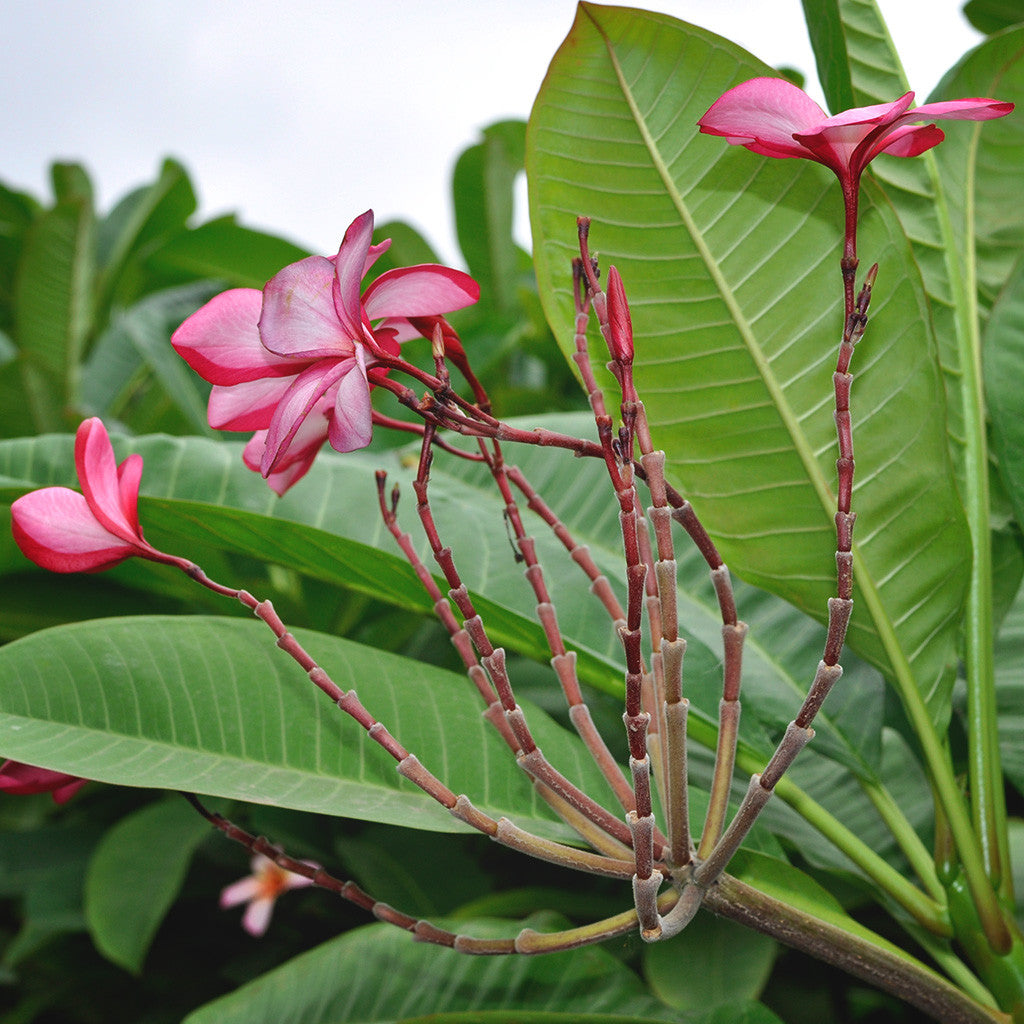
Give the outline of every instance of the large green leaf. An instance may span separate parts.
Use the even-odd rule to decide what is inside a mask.
[[[821,618],[833,587],[835,429],[829,412],[832,367],[841,318],[838,262],[842,212],[837,185],[820,166],[762,158],[696,133],[694,122],[727,87],[771,70],[726,40],[666,17],[583,3],[569,38],[555,57],[531,117],[527,157],[537,269],[548,317],[566,349],[573,339],[570,267],[577,213],[593,216],[592,245],[621,272],[631,299],[639,387],[670,468],[737,572]],[[855,610],[848,641],[854,649],[908,688],[914,679],[936,722],[947,720],[957,628],[966,583],[965,526],[946,450],[944,403],[925,301],[909,244],[890,208],[868,188],[861,231],[861,250],[882,264],[868,332],[854,360],[854,418],[858,458]]]
[[[529,1021],[538,1024],[606,1022],[610,1024],[644,1024],[649,1021],[704,1021],[705,1014],[680,1016],[647,993],[637,976],[608,952],[595,947],[538,957],[478,958],[415,942],[393,927],[380,924],[356,930],[296,958],[259,979],[189,1015],[185,1024],[277,1024],[286,1020],[294,1024],[383,1024],[412,1019],[479,1021]],[[733,1016],[718,1018],[741,1024],[768,1024],[776,1019],[766,1011],[748,1017],[748,1008],[733,1005]],[[521,925],[493,922],[474,922],[470,932],[479,935],[512,935]],[[532,926],[544,931],[544,921],[529,921]],[[515,1011],[511,1017],[496,1012]]]
[[[146,256],[170,238],[186,230],[187,221],[197,208],[197,199],[185,168],[175,160],[166,159],[157,178],[152,184],[139,187],[125,195],[98,225],[97,248],[101,268],[97,284],[98,293],[97,307],[105,321],[112,304],[130,305],[142,292],[161,287],[159,280],[145,281],[141,265]]]
[[[523,169],[525,141],[525,124],[519,120],[494,123],[483,130],[483,142],[464,150],[454,168],[452,184],[458,241],[470,271],[481,286],[482,299],[500,311],[507,311],[515,305],[519,272],[517,250],[512,240],[514,187],[515,178]]]
[[[993,309],[987,324],[982,351],[986,397],[991,420],[993,445],[999,460],[1000,473],[1007,490],[1019,527],[1024,530],[1024,419],[1021,415],[1021,397],[1024,392],[1024,260],[1020,260]]]
[[[976,278],[981,309],[987,311],[1001,290],[1024,247],[1024,212],[1016,198],[1024,152],[1024,116],[1020,107],[1024,99],[1024,25],[998,33],[968,53],[941,81],[932,95],[937,99],[950,99],[964,96],[988,96],[1017,103],[1014,113],[991,122],[967,125],[934,151],[944,188],[949,198],[950,215],[958,249],[964,254],[963,263]]]
[[[850,62],[838,0],[802,0],[804,16],[815,57],[818,76],[823,88],[829,108],[833,114],[855,106]]]
[[[89,621],[39,632],[0,648],[0,751],[5,757],[115,784],[182,790],[438,831],[466,831],[467,827],[397,774],[394,760],[315,689],[298,666],[274,647],[272,635],[261,622],[224,618],[141,616]],[[465,793],[486,812],[510,817],[528,828],[565,836],[492,727],[480,715],[479,697],[464,677],[327,635],[295,630],[295,634],[342,689],[357,688],[363,704],[456,793]],[[580,742],[535,709],[527,710],[538,743],[555,765],[601,800],[609,799],[605,786]]]
[[[146,261],[147,268],[169,284],[184,282],[198,278],[215,278],[236,286],[262,288],[271,277],[284,266],[307,256],[308,252],[284,239],[237,224],[232,216],[224,216],[178,234],[154,251]]]
[[[14,293],[14,338],[22,354],[24,393],[38,430],[57,429],[64,423],[64,409],[75,402],[79,365],[91,324],[95,267],[94,241],[95,217],[89,197],[71,194],[37,217],[26,232]]]
[[[381,465],[407,485],[409,470],[401,453],[321,455],[309,476],[280,501],[274,498],[260,479],[242,466],[237,446],[194,439],[114,438],[119,458],[134,449],[144,456],[142,515],[149,539],[165,550],[192,554],[201,545],[205,567],[226,582],[234,579],[209,561],[216,550],[243,553],[299,569],[306,575],[422,613],[429,611],[422,591],[371,510],[375,500],[373,470]],[[843,820],[853,822],[883,856],[897,853],[871,799],[912,807],[915,826],[931,802],[917,772],[880,773],[883,701],[878,674],[854,661],[816,723],[817,737],[801,758],[801,769],[820,802]],[[432,499],[443,537],[456,537],[455,555],[474,593],[494,641],[542,661],[547,657],[544,640],[533,619],[533,599],[510,552],[502,520],[502,504],[484,470],[440,455],[432,469]],[[761,769],[782,726],[800,705],[822,648],[823,630],[783,601],[737,583],[737,601],[752,629],[745,648],[741,762],[745,773]],[[579,543],[586,543],[600,568],[614,581],[621,574],[620,537],[615,515],[609,515],[604,466],[595,462],[580,462],[561,452],[531,448],[514,452],[526,475],[549,501]],[[721,618],[703,559],[687,543],[679,544],[681,625],[690,642],[684,671],[692,734],[699,742],[714,746],[716,712],[722,688],[719,661]],[[537,529],[537,543],[567,641],[578,651],[581,678],[621,695],[622,658],[602,610],[588,594],[585,581],[547,530],[528,517],[527,528]],[[75,485],[70,438],[47,437],[0,444],[0,472],[41,485]],[[766,818],[771,830],[812,853],[816,863],[850,869],[850,861],[796,814],[782,805]],[[155,567],[132,561],[103,576],[147,588],[158,582]],[[585,434],[588,418],[579,415],[545,418],[548,429]],[[550,675],[537,695],[548,707],[560,704]],[[613,746],[622,736],[617,714],[609,716],[606,733]],[[97,595],[95,607],[117,614],[106,595]],[[11,553],[9,566],[25,565],[19,553]],[[24,582],[10,582],[10,589],[25,594]]]

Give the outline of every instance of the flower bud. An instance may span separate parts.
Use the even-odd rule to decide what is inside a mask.
[[[633,337],[630,313],[622,280],[614,264],[609,268],[607,286],[607,305],[609,329],[609,349],[614,360],[623,363],[631,363],[633,359]]]

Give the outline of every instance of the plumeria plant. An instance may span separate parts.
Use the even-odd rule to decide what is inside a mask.
[[[221,888],[222,907],[248,903],[242,925],[254,937],[267,932],[274,901],[290,889],[325,890],[381,924],[327,942],[191,1014],[187,1021],[409,1019],[410,1011],[453,1019],[608,1020],[779,1021],[780,999],[757,1001],[780,942],[896,997],[883,1012],[970,1024],[1024,1020],[1024,948],[1013,885],[1024,659],[1008,638],[1024,629],[1024,474],[1019,460],[1024,218],[1011,196],[1024,135],[1015,105],[1024,91],[1024,26],[1004,28],[962,60],[925,104],[916,107],[873,3],[806,5],[831,116],[806,93],[730,42],[662,15],[584,3],[538,95],[525,142],[537,286],[549,324],[581,383],[589,411],[516,420],[492,402],[471,307],[500,308],[472,274],[430,262],[388,262],[400,244],[375,236],[372,210],[352,220],[336,255],[296,258],[259,287],[222,290],[185,319],[166,342],[210,388],[209,426],[253,435],[245,445],[203,438],[116,437],[93,415],[75,433],[0,443],[16,546],[34,565],[58,574],[101,573],[194,613],[88,618],[32,633],[0,649],[0,790],[67,800],[88,780],[182,794],[133,814],[98,851],[90,879],[114,878],[131,842],[137,877],[184,878],[199,825],[245,848],[253,874]],[[582,905],[551,900],[563,914],[500,922],[496,895],[445,918],[400,905],[397,876],[455,886],[460,854],[434,852],[436,832],[475,834],[489,849],[476,857],[505,877],[513,855],[587,882]],[[137,966],[162,917],[148,909],[130,958],[109,882],[91,881],[90,924],[98,945]],[[371,851],[338,830],[302,827],[309,818],[401,826]],[[632,937],[650,989],[598,945]],[[369,599],[397,610],[375,637],[357,622]],[[446,642],[440,668],[422,655],[425,614]],[[551,905],[525,886],[509,903],[524,914]],[[728,956],[712,961],[716,920],[729,921]],[[505,954],[507,973],[472,965]],[[301,813],[261,820],[261,806]],[[185,857],[166,854],[181,833]]]

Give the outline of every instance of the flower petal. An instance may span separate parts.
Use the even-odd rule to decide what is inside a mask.
[[[51,487],[34,491],[16,500],[11,507],[13,536],[18,546],[27,557],[43,568],[59,573],[93,572],[108,568],[139,552],[139,547],[107,531],[97,520],[85,497],[77,492],[61,487]]]
[[[284,463],[293,440],[306,419],[312,414],[320,399],[347,373],[356,365],[355,359],[341,360],[323,360],[314,364],[297,377],[279,403],[275,411],[268,430],[266,446],[261,465],[261,471],[265,477],[277,467],[278,462]]]
[[[249,288],[240,288],[227,291],[215,297],[184,321],[171,337],[173,347],[201,377],[214,384],[228,386],[264,377],[295,373],[296,369],[289,360],[268,351],[261,342],[258,327],[263,299],[262,291]]]
[[[933,124],[922,126],[902,126],[887,134],[871,152],[869,159],[872,159],[881,152],[900,157],[911,157],[916,156],[932,148],[942,142],[945,137],[944,132]]]
[[[479,299],[480,289],[476,281],[466,273],[436,264],[426,264],[392,270],[381,275],[365,290],[363,302],[368,318],[427,316],[453,311],[472,304]]]
[[[322,434],[318,443],[308,445],[296,453],[294,444],[289,450],[289,458],[264,477],[268,485],[279,497],[308,473],[320,449],[327,439],[328,426],[326,417],[306,416],[302,430],[306,430],[313,421],[322,423]],[[254,472],[261,473],[262,460],[266,447],[267,430],[262,430],[255,433],[243,452],[243,463]]]
[[[51,793],[55,802],[61,804],[66,802],[89,781],[75,776],[29,765],[13,760],[6,760],[0,766],[0,791],[13,795],[31,795],[43,793]]]
[[[312,256],[285,267],[268,282],[263,294],[262,312],[259,318],[259,335],[263,344],[270,352],[293,360],[351,356],[353,352],[353,339],[361,337],[361,332],[354,334],[337,316],[333,295],[336,268],[326,257]],[[289,372],[296,373],[294,363]]]
[[[743,145],[755,152],[775,157],[807,157],[805,149],[793,139],[793,134],[811,132],[827,121],[827,114],[798,87],[783,79],[763,77],[746,81],[729,90],[718,99],[698,122],[700,132],[726,137],[730,143]]]
[[[366,447],[372,439],[372,411],[370,399],[369,385],[363,360],[359,359],[356,365],[342,379],[339,385],[329,426],[329,442],[337,452],[345,453]]]
[[[336,313],[350,338],[362,338],[362,311],[360,295],[361,281],[365,274],[370,253],[374,219],[372,210],[368,210],[353,221],[347,229],[335,260],[337,287],[334,297]]]
[[[243,928],[251,935],[255,937],[261,936],[266,932],[271,919],[274,903],[272,898],[260,897],[252,900],[243,915],[242,922]]]
[[[101,526],[123,541],[133,544],[140,539],[140,529],[134,503],[127,509],[122,503],[122,496],[116,461],[106,429],[99,418],[93,417],[82,422],[76,434],[75,449],[75,463],[81,487],[92,513]]]
[[[250,431],[268,428],[277,405],[294,382],[298,374],[288,377],[279,377],[245,382],[229,387],[214,386],[211,390],[208,406],[208,420],[211,426],[219,430]]]
[[[229,885],[221,891],[219,902],[220,908],[228,908],[254,899],[260,891],[260,881],[255,875],[251,875]]]
[[[900,124],[910,121],[945,119],[953,119],[979,121],[1002,117],[1013,111],[1015,104],[986,97],[977,97],[928,103],[908,111],[898,120]]]

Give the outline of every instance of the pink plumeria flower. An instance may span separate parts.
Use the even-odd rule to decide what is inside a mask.
[[[336,258],[313,256],[285,267],[262,289],[234,289],[216,297],[181,324],[171,339],[175,348],[197,373],[213,384],[208,411],[209,424],[219,429],[256,432],[245,451],[245,463],[262,474],[280,495],[306,473],[325,441],[341,453],[367,446],[372,436],[370,374],[379,355],[397,355],[400,342],[419,335],[411,321],[457,310],[475,302],[479,296],[478,284],[464,272],[429,264],[386,271],[360,293],[362,279],[391,242],[372,245],[373,213],[368,210],[350,224]]]
[[[256,854],[251,861],[251,875],[224,888],[220,896],[220,908],[228,908],[244,903],[248,904],[242,919],[242,926],[250,934],[258,937],[265,933],[269,925],[275,901],[284,893],[292,889],[307,887],[313,884],[312,880],[284,869],[265,856]],[[319,867],[311,862],[302,862],[312,867]]]
[[[76,435],[75,464],[83,494],[64,487],[50,487],[33,491],[12,503],[12,530],[16,543],[27,557],[45,569],[62,573],[103,571],[132,556],[137,556],[186,568],[190,563],[157,550],[144,539],[137,512],[138,493],[143,465],[141,456],[133,453],[118,466],[105,427],[97,417],[81,423]]]
[[[0,792],[12,795],[32,795],[42,793],[50,793],[57,804],[67,803],[89,780],[67,774],[29,765],[9,759],[0,764]]]
[[[698,122],[701,132],[725,137],[730,144],[742,145],[758,154],[779,158],[802,157],[822,163],[837,173],[846,197],[857,192],[861,175],[871,160],[882,153],[905,157],[917,156],[940,143],[945,134],[933,124],[917,125],[912,122],[943,119],[984,120],[1001,117],[1013,110],[1014,104],[987,98],[971,98],[931,103],[911,109],[915,93],[909,92],[894,102],[850,109],[830,118],[805,92],[784,79],[763,77],[747,81],[725,92]]]

